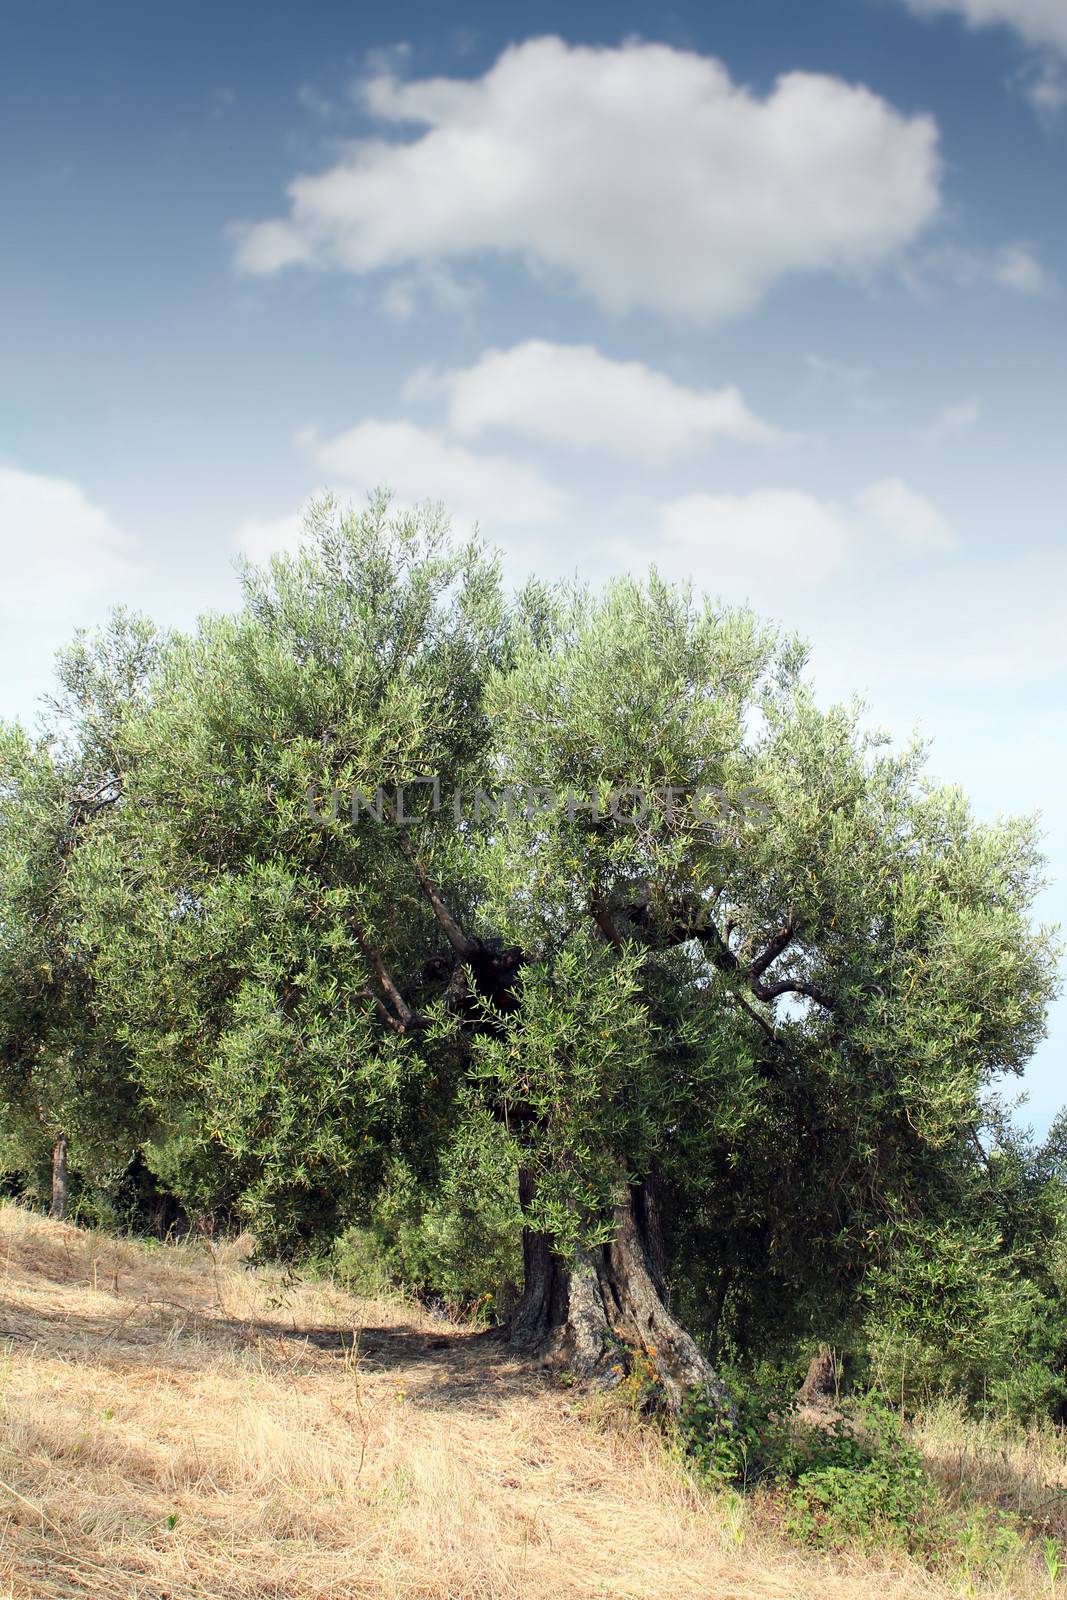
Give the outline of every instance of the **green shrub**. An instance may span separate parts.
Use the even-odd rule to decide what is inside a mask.
[[[917,1451],[906,1442],[892,1413],[869,1405],[861,1410],[855,1429],[840,1420],[829,1427],[813,1428],[799,1438],[787,1497],[786,1530],[796,1542],[824,1549],[872,1542],[898,1544],[912,1550],[927,1549],[935,1538],[941,1502]]]
[[[837,1418],[825,1425],[803,1424],[796,1415],[794,1389],[782,1380],[759,1381],[734,1375],[730,1380],[736,1416],[726,1418],[710,1400],[698,1395],[691,1399],[678,1421],[679,1440],[691,1460],[711,1479],[748,1488],[761,1481],[772,1487],[784,1514],[784,1530],[797,1543],[821,1549],[880,1542],[925,1550],[939,1539],[940,1500],[917,1451],[904,1440],[897,1419],[883,1408],[868,1404],[859,1409],[854,1419]]]
[[[678,1436],[684,1452],[706,1476],[725,1483],[749,1486],[765,1478],[775,1478],[786,1472],[794,1448],[792,1423],[795,1404],[792,1388],[779,1379],[764,1380],[729,1372],[723,1373],[734,1402],[734,1417],[726,1416],[711,1397],[698,1392],[690,1396],[677,1422]]]
[[[502,1316],[522,1276],[521,1227],[516,1178],[506,1142],[485,1118],[465,1124],[450,1151],[440,1181],[434,1188],[419,1179],[410,1168],[397,1161],[365,1224],[348,1229],[335,1242],[327,1266],[354,1293],[373,1294],[392,1284],[455,1312]]]

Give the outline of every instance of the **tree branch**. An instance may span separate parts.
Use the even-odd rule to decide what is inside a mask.
[[[751,983],[761,977],[763,973],[783,952],[793,938],[795,927],[791,918],[777,930],[759,956],[755,957],[747,966],[746,975]]]
[[[391,1012],[379,998],[378,1004],[390,1026],[397,1032],[403,1034],[425,1025],[425,1020],[409,1006],[390,975],[380,955],[371,947],[358,927],[353,924],[353,934],[358,947],[377,977],[393,1008]]]
[[[590,905],[594,921],[600,931],[611,945],[618,950],[622,950],[624,942],[621,937],[603,900],[598,897],[592,897]]]
[[[797,931],[795,923],[791,918],[778,929],[761,952],[747,964],[742,963],[727,941],[734,924],[727,922],[728,933],[725,938],[710,915],[695,920],[684,905],[675,902],[664,907],[666,915],[662,925],[662,936],[667,946],[694,941],[700,943],[717,970],[742,977],[755,998],[767,1004],[787,992],[809,999],[828,1011],[834,1011],[835,999],[816,985],[803,980],[788,978],[765,983],[761,976],[785,950]],[[655,927],[655,919],[649,900],[626,908],[624,914],[631,926],[647,934]]]
[[[758,981],[750,985],[753,993],[758,999],[769,1002],[785,994],[793,994],[799,997],[809,999],[828,1011],[834,1011],[836,1002],[834,998],[815,985],[803,980],[785,978],[770,984],[764,984]]]
[[[394,809],[383,800],[383,807],[387,812],[396,832],[397,842],[402,853],[414,870],[421,889],[449,943],[462,959],[469,959],[480,947],[478,941],[469,938],[443,901],[428,871],[415,850],[404,840]]]

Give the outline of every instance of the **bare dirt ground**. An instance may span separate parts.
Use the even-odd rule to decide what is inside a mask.
[[[956,1594],[901,1558],[880,1566],[800,1557],[753,1527],[739,1498],[704,1492],[650,1428],[591,1415],[589,1404],[473,1330],[434,1321],[401,1301],[354,1300],[321,1283],[286,1280],[243,1266],[239,1245],[147,1247],[60,1225],[6,1204],[0,1211],[0,1593],[5,1599],[208,1600],[284,1597],[288,1600],[563,1600],[601,1596],[608,1600],[851,1600]]]

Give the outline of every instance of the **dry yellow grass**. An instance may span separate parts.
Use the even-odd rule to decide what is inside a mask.
[[[805,1558],[780,1546],[738,1499],[704,1494],[647,1429],[595,1426],[573,1397],[470,1330],[435,1322],[400,1302],[356,1300],[321,1285],[247,1269],[238,1246],[147,1248],[47,1221],[8,1204],[0,1208],[0,1593],[8,1600],[92,1597],[96,1600],[263,1600],[355,1600],[563,1600],[568,1597],[770,1600],[911,1600],[960,1592],[900,1557],[874,1564]],[[986,1585],[985,1594],[1049,1594],[1049,1581],[1035,1570],[1023,1587]]]
[[[1022,1520],[1022,1525],[1053,1538],[1067,1551],[1067,1440],[1063,1429],[1047,1422],[1023,1430],[1009,1420],[981,1419],[966,1416],[961,1408],[945,1401],[914,1418],[909,1432],[925,1458],[926,1466],[951,1500],[997,1508]]]

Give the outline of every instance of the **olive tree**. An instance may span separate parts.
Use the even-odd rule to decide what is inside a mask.
[[[860,706],[818,706],[798,640],[652,576],[590,588],[535,583],[506,596],[494,558],[476,543],[455,546],[436,513],[395,514],[382,499],[358,515],[319,505],[300,553],[245,572],[243,609],[171,642],[125,734],[134,753],[125,798],[78,852],[78,889],[90,911],[96,980],[123,1024],[148,1104],[194,1109],[202,1149],[230,1172],[261,1238],[281,1251],[303,1248],[365,1212],[396,1155],[428,1174],[457,1147],[456,1128],[493,1125],[510,1144],[523,1207],[525,1287],[509,1328],[514,1342],[609,1381],[641,1347],[675,1406],[697,1384],[726,1400],[703,1345],[685,1324],[756,1315],[761,1292],[804,1313],[847,1302],[916,1216],[950,1207],[979,1125],[982,1086],[1026,1063],[1055,983],[1052,939],[1028,920],[1042,865],[1031,821],[978,822],[960,792],[927,783],[921,746],[895,750],[867,731]]]
[[[3,1162],[33,1182],[43,1165],[50,1164],[51,1214],[62,1218],[67,1207],[70,1161],[100,1173],[122,1166],[135,1149],[141,1130],[140,1108],[119,1019],[103,1015],[95,975],[95,954],[77,887],[77,857],[82,844],[107,813],[123,801],[129,758],[122,732],[154,666],[159,640],[146,621],[120,613],[97,637],[80,636],[58,661],[58,695],[48,704],[40,731],[33,735],[17,725],[0,726],[0,1094],[6,1150]]]

